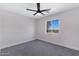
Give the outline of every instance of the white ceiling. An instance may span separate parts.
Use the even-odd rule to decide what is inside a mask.
[[[34,10],[38,9],[36,7],[36,3],[0,3],[0,8],[6,10],[16,13],[20,14],[33,18],[37,19],[38,18],[45,17],[45,16],[57,13],[68,10],[74,8],[79,7],[79,3],[43,3],[39,4],[42,6],[40,6],[41,10],[44,9],[49,9],[50,8],[51,9],[48,14],[46,11],[46,15],[35,16],[33,15],[35,12],[25,10],[28,8],[31,9],[36,9]]]

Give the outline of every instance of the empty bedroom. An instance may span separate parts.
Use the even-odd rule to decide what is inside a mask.
[[[79,3],[0,3],[0,56],[79,56]]]

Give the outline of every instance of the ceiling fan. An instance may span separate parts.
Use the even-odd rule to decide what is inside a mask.
[[[46,15],[42,12],[45,12],[50,10],[52,9],[48,9],[40,10],[40,3],[37,3],[37,10],[29,9],[25,9],[29,11],[33,11],[36,12],[32,15],[35,15],[39,13],[43,15]]]

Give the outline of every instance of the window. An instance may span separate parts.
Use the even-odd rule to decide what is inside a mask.
[[[58,33],[59,32],[60,24],[60,23],[58,19],[54,19],[50,21],[47,21],[47,32],[49,33],[53,32],[54,33]]]

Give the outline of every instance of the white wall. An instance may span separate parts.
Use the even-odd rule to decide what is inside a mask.
[[[79,8],[77,8],[67,11],[63,12],[53,15],[47,17],[42,19],[37,20],[36,23],[37,21],[36,26],[36,38],[42,40],[56,44],[70,48],[74,49],[79,50]],[[56,33],[49,34],[45,33],[45,22],[48,20],[54,19],[55,18],[59,18],[61,23],[60,32],[56,34]]]
[[[33,40],[34,38],[34,26],[35,24],[33,19],[29,18],[26,17],[26,16],[15,14],[17,13],[14,13],[3,10],[0,9],[0,48],[3,48],[15,45],[29,41]]]

